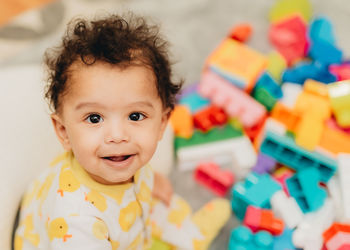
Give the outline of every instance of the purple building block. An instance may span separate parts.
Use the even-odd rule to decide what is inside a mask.
[[[257,173],[261,174],[270,172],[276,165],[276,161],[272,158],[264,154],[260,153],[259,152],[256,165],[254,166],[252,170]]]

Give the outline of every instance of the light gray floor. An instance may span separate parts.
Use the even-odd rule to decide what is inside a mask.
[[[62,0],[54,3],[35,13],[30,19],[40,23],[17,22],[0,29],[0,67],[5,67],[10,65],[26,63],[40,63],[44,49],[56,44],[64,29],[65,23],[73,16],[78,14],[94,16],[96,12],[101,14],[105,11],[121,13],[126,10],[131,10],[137,13],[149,16],[155,21],[161,24],[163,32],[171,40],[173,59],[177,62],[174,67],[176,77],[184,78],[186,85],[198,81],[204,60],[226,34],[233,25],[242,22],[248,22],[253,25],[254,31],[252,38],[249,42],[250,46],[264,53],[268,53],[272,50],[268,42],[267,35],[269,24],[267,17],[268,12],[274,0],[221,0],[215,1],[205,0],[94,0]],[[339,47],[343,49],[346,56],[350,55],[350,34],[348,26],[350,21],[350,5],[348,0],[313,0],[314,12],[328,16],[334,25]],[[171,179],[177,192],[184,196],[196,209],[215,196],[194,182],[191,171],[184,173],[174,170],[171,175]],[[233,216],[210,248],[219,250],[227,248],[228,241],[230,232],[238,223]]]

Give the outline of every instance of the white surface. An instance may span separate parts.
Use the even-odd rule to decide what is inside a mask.
[[[0,157],[1,161],[0,170],[1,175],[0,190],[0,199],[3,205],[0,208],[0,249],[10,249],[10,239],[15,216],[22,195],[26,187],[31,180],[40,170],[48,165],[48,164],[57,153],[61,152],[61,148],[56,139],[43,98],[42,74],[40,66],[30,65],[4,69],[0,71],[0,80],[1,84],[0,95],[1,117],[4,119],[1,125],[1,146]]]

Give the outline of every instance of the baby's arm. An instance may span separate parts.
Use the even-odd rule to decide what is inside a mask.
[[[154,174],[154,184],[153,191],[152,193],[153,197],[157,198],[163,202],[168,206],[169,206],[173,193],[173,188],[171,183],[169,179],[163,175],[155,171]]]

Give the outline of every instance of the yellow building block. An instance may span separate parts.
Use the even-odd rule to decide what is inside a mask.
[[[287,63],[283,56],[279,53],[276,51],[272,51],[268,56],[268,62],[267,71],[270,73],[273,78],[279,82],[281,80],[281,76],[282,72],[286,69],[287,65]]]
[[[309,92],[304,91],[299,94],[294,107],[294,111],[301,116],[312,114],[313,116],[317,116],[322,118],[324,120],[330,118],[331,114],[331,108],[329,99],[321,96],[309,93]]]
[[[331,107],[335,115],[336,120],[339,126],[344,127],[350,127],[350,80],[344,80],[346,81],[341,81],[334,83],[328,85]]]
[[[321,82],[316,81],[311,79],[309,79],[304,82],[304,91],[308,92],[312,94],[318,95],[325,98],[329,98],[328,93],[328,89],[327,85]]]
[[[318,115],[315,116],[311,114],[305,115],[299,120],[295,133],[295,140],[296,144],[306,149],[311,151],[315,149],[316,147],[320,142],[324,127],[324,122],[323,118],[318,116]]]
[[[238,87],[248,92],[253,88],[257,79],[262,72],[266,68],[267,64],[267,58],[262,54],[250,48],[244,44],[239,42],[232,39],[226,39],[221,43],[207,59],[206,66],[211,68],[215,72]]]
[[[311,3],[307,0],[277,0],[276,3],[271,9],[269,13],[269,18],[270,22],[277,22],[281,20],[289,17],[297,13],[299,13],[306,22],[309,22],[312,16],[312,8]]]

